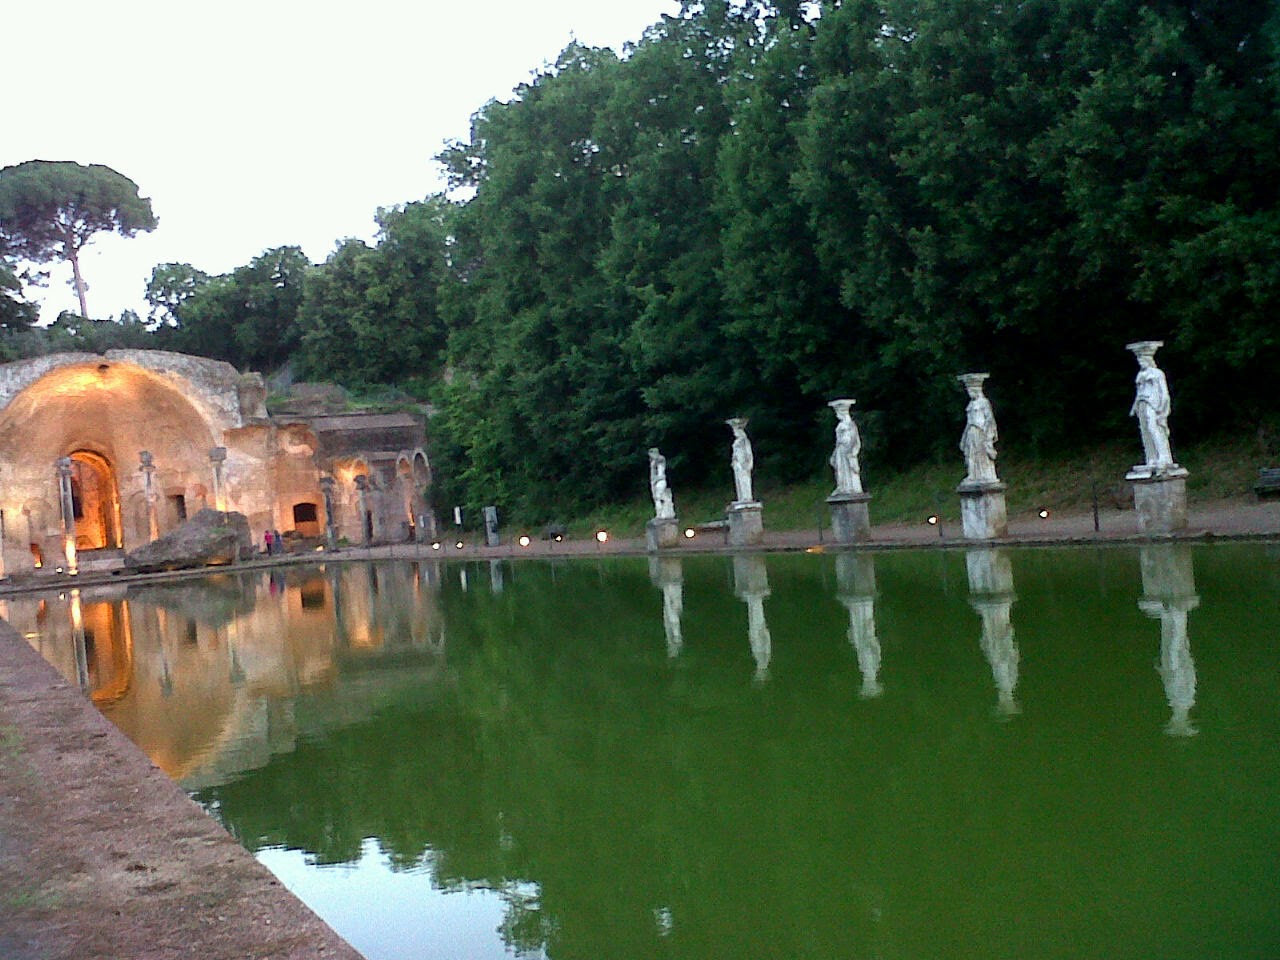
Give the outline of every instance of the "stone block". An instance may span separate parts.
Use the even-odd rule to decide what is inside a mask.
[[[987,540],[1005,538],[1008,533],[1007,510],[1004,492],[1006,488],[1005,484],[998,483],[962,484],[956,489],[960,496],[963,537],[970,540]]]
[[[827,498],[831,513],[831,523],[834,542],[842,544],[848,544],[868,541],[871,537],[871,527],[869,517],[868,503],[871,498],[870,494],[860,493],[858,494],[834,494]]]
[[[759,502],[746,502],[734,501],[727,510],[728,530],[728,542],[730,546],[751,546],[763,543],[763,505]]]
[[[677,518],[653,518],[646,523],[646,547],[649,552],[655,552],[661,549],[672,548],[678,546],[680,540],[679,525]]]
[[[229,564],[253,555],[253,545],[248,522],[242,514],[204,509],[168,534],[127,554],[124,566],[138,572],[175,570],[201,566]]]
[[[1129,480],[1133,486],[1135,511],[1137,515],[1139,533],[1149,536],[1164,536],[1183,530],[1187,527],[1187,506],[1184,476]]]

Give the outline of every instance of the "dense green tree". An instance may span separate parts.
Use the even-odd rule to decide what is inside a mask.
[[[1272,3],[1247,0],[1237,3],[1139,5],[1117,2],[1099,5],[1089,26],[1090,72],[1076,90],[1075,99],[1047,138],[1043,176],[1061,190],[1071,214],[1070,243],[1081,255],[1083,278],[1125,304],[1109,311],[1112,330],[1125,318],[1132,334],[1168,340],[1163,361],[1176,372],[1179,392],[1194,402],[1179,404],[1179,423],[1204,430],[1247,417],[1257,422],[1273,410],[1274,376],[1280,356],[1273,309],[1280,290],[1280,181],[1275,174],[1280,142],[1276,31],[1280,13]],[[1222,377],[1231,377],[1232,390],[1219,389]]]
[[[453,254],[456,286],[445,299],[452,381],[441,386],[438,399],[445,412],[432,426],[445,453],[441,472],[459,484],[458,499],[467,504],[494,502],[551,513],[578,502],[599,500],[617,492],[620,474],[642,443],[634,426],[640,396],[618,347],[619,331],[609,325],[605,310],[608,288],[596,262],[609,237],[610,200],[620,186],[622,157],[598,123],[621,66],[613,52],[572,45],[567,48],[550,68],[519,89],[510,103],[490,103],[474,118],[471,142],[451,146],[442,157],[455,185],[475,192],[460,211]]]
[[[196,293],[210,278],[207,273],[186,263],[163,263],[155,266],[146,288],[146,300],[150,306],[149,317],[151,323],[176,327],[180,325],[179,315],[182,304]]]
[[[1280,10],[1267,0],[1138,3],[1124,0],[846,0],[825,4],[687,0],[622,55],[574,44],[509,98],[480,108],[467,141],[448,145],[441,157],[454,194],[380,212],[376,242],[345,241],[314,270],[295,248],[280,248],[223,277],[207,278],[185,265],[160,265],[148,290],[159,334],[182,349],[267,368],[292,357],[301,373],[358,386],[394,383],[431,396],[433,457],[444,500],[475,508],[490,502],[531,521],[643,491],[645,447],[661,445],[684,484],[724,469],[729,414],[750,415],[762,482],[820,469],[829,441],[831,396],[856,395],[869,455],[902,464],[951,452],[964,404],[954,374],[988,369],[1006,450],[1028,452],[1132,431],[1125,415],[1133,373],[1126,341],[1162,337],[1184,439],[1220,424],[1276,418],[1273,378],[1280,342],[1272,316],[1280,293],[1280,70]]]
[[[700,478],[712,465],[711,450],[723,447],[725,416],[757,413],[758,377],[747,355],[726,337],[726,312],[719,272],[722,261],[722,213],[716,204],[717,156],[731,121],[726,92],[736,64],[756,39],[755,8],[721,3],[683,4],[682,13],[650,28],[627,60],[610,98],[606,118],[626,153],[611,214],[609,241],[599,265],[609,283],[608,312],[612,327],[626,333],[622,343],[631,378],[643,401],[642,432],[629,439],[631,447],[608,451],[616,459],[625,452],[637,457],[647,445],[659,444],[673,453],[672,464],[687,479]],[[634,477],[644,477],[632,462],[627,464]]]
[[[444,197],[431,197],[424,201],[378,212],[380,232],[375,248],[355,239],[342,242],[325,263],[309,273],[298,319],[300,344],[296,359],[299,374],[308,378],[337,380],[350,385],[393,384],[424,386],[442,369],[444,337],[439,301],[449,281],[449,229],[456,210]]]
[[[126,237],[154,229],[157,224],[149,199],[140,197],[136,183],[105,165],[82,165],[74,162],[33,160],[0,169],[0,239],[9,254],[39,265],[61,259],[71,263],[81,316],[88,316],[85,293],[87,288],[80,269],[79,253],[98,232],[114,232]]]
[[[9,331],[27,328],[39,318],[36,305],[22,298],[22,285],[18,277],[7,263],[0,260],[0,330]]]
[[[812,59],[816,25],[802,18],[799,3],[766,18],[760,41],[734,71],[726,92],[732,113],[729,134],[723,138],[716,173],[717,211],[722,221],[723,264],[720,270],[726,317],[725,334],[753,369],[753,433],[759,434],[765,450],[777,449],[796,472],[811,473],[821,461],[830,427],[825,400],[865,386],[853,376],[865,343],[858,334],[852,313],[840,303],[835,275],[821,268],[807,208],[794,184],[798,169],[799,140],[817,76]]]
[[[22,297],[22,285],[16,274],[4,261],[0,259],[0,363],[18,359],[22,356],[19,335],[29,330],[38,318],[37,306]]]
[[[173,335],[174,348],[194,354],[225,360],[239,367],[273,371],[288,360],[298,346],[297,316],[302,300],[304,279],[312,264],[296,245],[270,249],[229,274],[211,278],[199,284],[190,295],[181,300],[177,315],[178,325]]]

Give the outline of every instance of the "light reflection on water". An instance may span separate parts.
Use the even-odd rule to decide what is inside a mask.
[[[368,956],[587,957],[1250,957],[1280,954],[1280,826],[1277,557],[1268,547],[1155,545],[1133,548],[587,560],[577,562],[344,564],[7,602],[12,623],[287,884]]]

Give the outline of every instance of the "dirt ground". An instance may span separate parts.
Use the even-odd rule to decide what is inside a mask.
[[[0,958],[7,960],[139,960],[251,958],[360,958],[358,954],[276,881],[273,876],[196,805],[6,624],[0,621]],[[1096,533],[1092,513],[1011,518],[1009,544],[1137,540],[1134,513],[1109,509],[1099,516]],[[1187,538],[1280,537],[1280,500],[1260,503],[1245,500],[1193,505]],[[425,545],[343,551],[351,559],[410,556],[475,558],[643,553],[643,542],[621,539],[604,544],[536,543],[527,548],[443,545],[437,554]],[[959,532],[922,523],[876,527],[873,548],[963,545]],[[810,549],[819,544],[817,531],[769,532],[764,549]],[[714,535],[683,544],[679,551],[697,552],[721,548]]]

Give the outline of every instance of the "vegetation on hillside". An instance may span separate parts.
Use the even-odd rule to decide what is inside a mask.
[[[1280,369],[1280,70],[1280,8],[1267,0],[1183,3],[1128,0],[847,0],[824,3],[688,0],[622,54],[573,44],[508,100],[481,106],[468,139],[441,152],[451,192],[380,212],[378,242],[343,241],[324,264],[308,265],[297,248],[279,248],[220,278],[185,264],[160,265],[150,286],[152,343],[264,369],[289,361],[299,376],[365,389],[388,383],[431,402],[433,459],[441,503],[503,504],[508,516],[538,521],[644,496],[646,447],[661,446],[681,484],[695,488],[724,466],[730,415],[748,415],[763,485],[821,475],[830,446],[830,397],[855,396],[867,460],[899,472],[951,452],[964,411],[956,373],[985,369],[1009,460],[1054,457],[1134,433],[1126,417],[1135,369],[1125,342],[1158,338],[1175,397],[1176,438],[1183,446],[1232,428],[1273,437],[1280,424],[1274,373]]]

